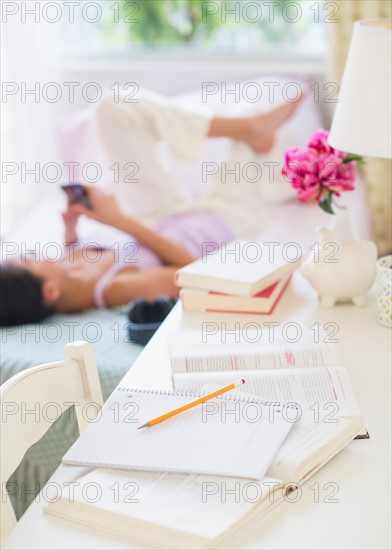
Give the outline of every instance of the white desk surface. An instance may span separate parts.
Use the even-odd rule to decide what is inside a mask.
[[[298,322],[308,328],[317,321],[322,325],[328,322],[338,323],[339,329],[337,336],[344,365],[348,368],[355,393],[371,436],[370,440],[356,440],[351,443],[303,486],[301,499],[294,503],[284,502],[259,521],[224,546],[228,549],[391,549],[391,502],[390,498],[391,480],[391,331],[377,324],[375,306],[374,291],[367,306],[363,308],[342,304],[330,309],[320,309],[315,292],[300,274],[296,274],[286,293],[272,316],[243,316],[211,314],[184,314],[178,304],[124,378],[121,385],[149,388],[171,388],[167,333],[200,329],[203,321],[220,322],[225,321],[227,330],[237,323],[257,322],[262,328],[264,322],[275,321],[283,323]],[[43,512],[44,503],[42,497],[40,503],[33,503],[5,542],[4,549],[115,549],[138,548],[119,538],[110,537],[87,528],[76,526],[69,522],[48,517]],[[60,466],[52,478],[52,482],[72,481],[82,469]],[[331,489],[328,483],[335,483],[339,491],[333,496],[338,502],[324,502]],[[315,488],[317,483],[320,495],[319,502],[315,502]]]

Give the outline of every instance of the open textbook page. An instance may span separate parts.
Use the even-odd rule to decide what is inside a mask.
[[[217,538],[239,521],[261,501],[266,499],[279,484],[279,480],[267,477],[259,481],[250,481],[239,478],[215,477],[189,474],[125,471],[96,469],[79,480],[72,489],[72,499],[70,503],[71,489],[65,489],[60,500],[49,505],[46,511],[51,514],[70,518],[81,523],[91,524],[106,531],[132,535],[132,539],[142,542],[152,542],[163,548],[195,548],[183,537],[186,533],[188,541],[203,548],[203,543]],[[89,504],[83,496],[87,492],[83,489],[88,485],[100,488],[100,500],[95,504]],[[247,490],[250,498],[243,498]]]
[[[310,369],[281,369],[257,371],[245,371],[241,373],[245,381],[244,385],[236,389],[236,394],[250,396],[270,402],[280,402],[284,404],[296,403],[302,416],[333,419],[344,416],[361,416],[352,388],[347,371],[344,367],[316,368]],[[207,373],[185,374],[176,376],[176,389],[196,391],[208,384],[220,386],[230,383],[236,374],[232,372],[211,372]]]
[[[290,343],[279,337],[273,343],[265,339],[257,341],[257,335],[251,331],[246,334],[239,335],[238,339],[227,337],[227,341],[223,341],[222,333],[206,336],[199,332],[182,333],[180,338],[175,334],[169,335],[169,343],[172,371],[174,381],[178,374],[195,373],[254,370],[285,368],[300,368],[332,366],[340,366],[341,362],[337,346],[333,343],[322,342],[316,343],[309,338],[303,339],[295,343]]]
[[[343,447],[361,431],[363,424],[361,416],[341,417],[337,419],[326,419],[316,422],[308,417],[303,418],[294,424],[293,428],[286,438],[283,444],[276,455],[267,473],[272,476],[277,476],[287,484],[291,482],[300,484],[340,451]]]

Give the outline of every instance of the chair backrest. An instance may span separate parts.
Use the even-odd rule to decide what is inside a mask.
[[[0,389],[0,421],[2,436],[0,471],[1,491],[1,538],[5,537],[16,524],[16,518],[6,490],[6,482],[17,468],[28,448],[40,439],[65,410],[74,404],[80,433],[93,420],[103,403],[102,394],[92,346],[85,342],[75,342],[65,345],[65,360],[24,370],[5,382]]]

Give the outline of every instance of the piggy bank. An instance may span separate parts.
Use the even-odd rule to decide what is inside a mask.
[[[377,250],[375,244],[371,241],[356,239],[345,239],[339,240],[332,231],[322,228],[318,228],[318,243],[312,249],[309,255],[302,264],[302,274],[308,279],[319,295],[320,303],[323,307],[330,307],[339,301],[351,301],[358,306],[366,305],[366,296],[376,277],[376,268]]]

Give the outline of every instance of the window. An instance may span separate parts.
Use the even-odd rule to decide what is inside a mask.
[[[63,49],[65,53],[106,54],[154,52],[194,52],[198,53],[268,55],[275,54],[324,56],[326,48],[325,23],[334,23],[338,8],[336,2],[301,0],[294,1],[288,0],[214,0],[210,1],[198,0],[102,0],[98,2],[86,2],[75,13],[75,21],[66,23],[63,28]]]

